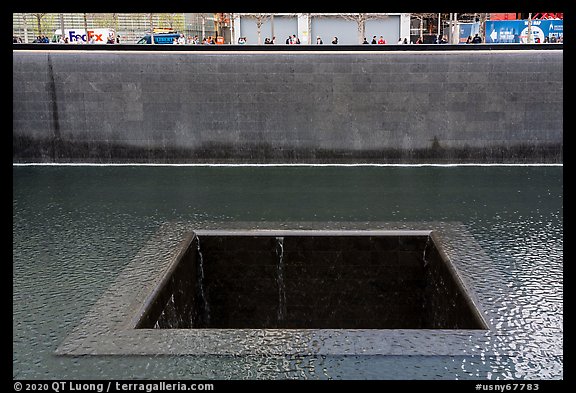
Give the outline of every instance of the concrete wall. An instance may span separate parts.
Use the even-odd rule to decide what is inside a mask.
[[[563,139],[563,51],[527,51],[309,52],[231,52],[13,51],[13,162],[491,162],[561,162]]]

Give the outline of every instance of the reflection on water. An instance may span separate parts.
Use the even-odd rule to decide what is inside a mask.
[[[419,167],[341,168],[247,167],[14,167],[13,174],[13,365],[15,378],[250,378],[371,379],[562,378],[563,256],[562,167]],[[159,226],[166,221],[218,222],[223,221],[355,221],[461,221],[489,255],[506,286],[505,290],[491,290],[490,277],[477,277],[478,286],[489,289],[499,318],[490,322],[497,328],[514,332],[515,342],[500,344],[519,356],[506,353],[488,356],[479,351],[456,357],[332,356],[275,357],[265,356],[129,357],[56,357],[53,352]]]

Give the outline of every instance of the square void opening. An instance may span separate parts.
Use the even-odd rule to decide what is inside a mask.
[[[432,231],[352,231],[348,232],[310,231],[199,231],[190,235],[174,262],[146,300],[135,328],[219,329],[258,328],[303,329],[488,329],[486,324],[453,265],[442,249],[438,239]]]

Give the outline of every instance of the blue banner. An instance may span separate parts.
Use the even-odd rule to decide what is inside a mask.
[[[528,20],[505,20],[501,21],[486,21],[486,43],[526,43],[528,35]],[[531,31],[533,39],[532,43],[543,43],[546,39],[550,42],[556,42],[560,36],[563,36],[563,20],[557,19],[549,19],[547,20],[532,20]]]
[[[475,34],[479,33],[479,28],[480,24],[478,23],[459,23],[459,44],[465,44],[469,36],[470,37],[474,37]]]

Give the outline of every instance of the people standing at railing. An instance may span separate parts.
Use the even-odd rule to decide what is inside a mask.
[[[386,44],[386,42],[382,35],[379,38],[379,39],[377,43],[380,44]]]
[[[323,42],[320,36],[317,36],[316,43],[317,44],[323,44]]]
[[[338,44],[338,38],[335,36],[331,42],[331,43],[335,45]]]

